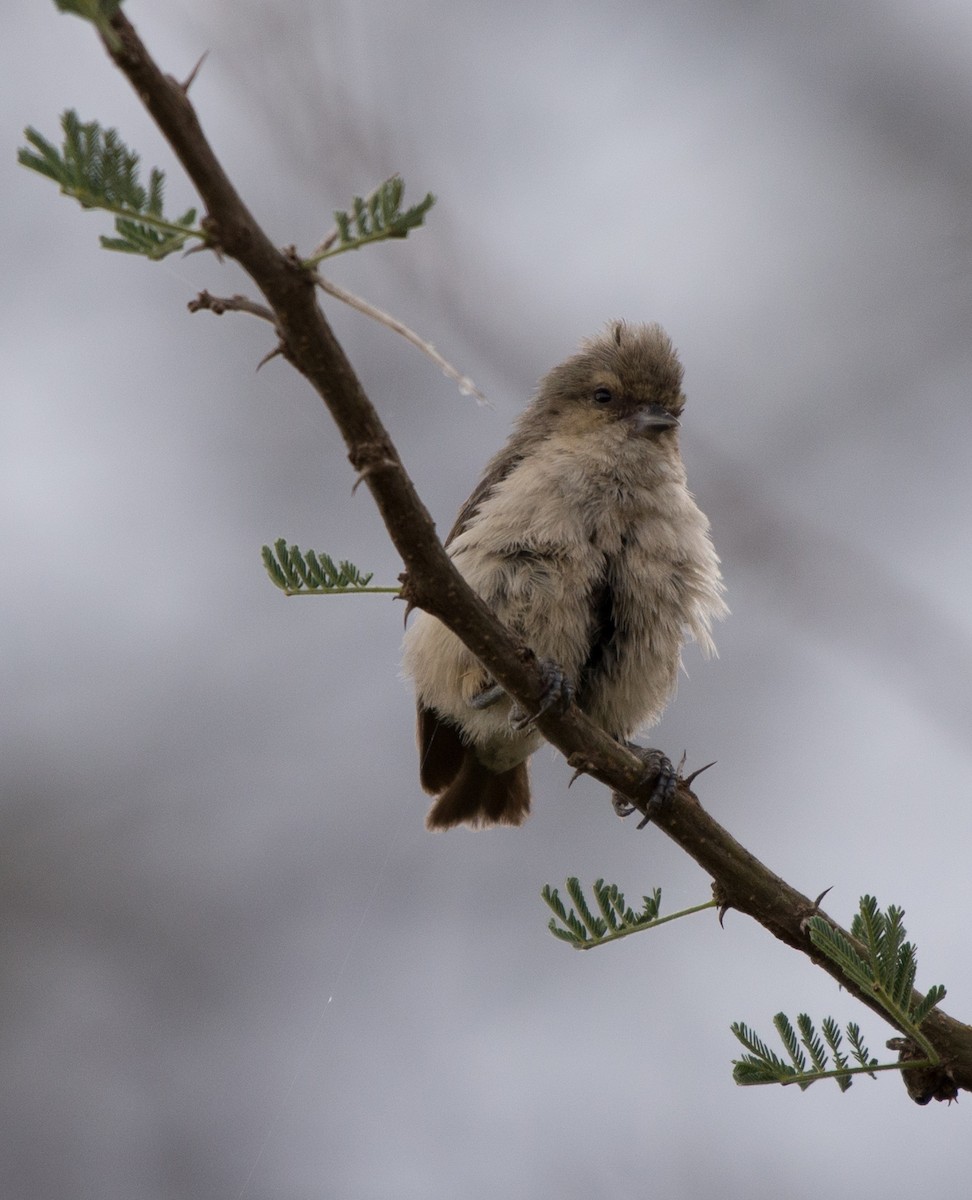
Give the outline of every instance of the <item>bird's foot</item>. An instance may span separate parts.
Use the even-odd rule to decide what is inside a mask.
[[[516,702],[510,710],[509,722],[512,729],[517,732],[524,732],[540,717],[549,712],[562,713],[566,711],[573,699],[574,693],[573,685],[559,666],[550,659],[537,659],[543,679],[543,684],[538,706],[534,712],[527,713]]]
[[[543,685],[539,702],[535,711],[528,713],[518,704],[514,702],[509,715],[509,724],[515,732],[522,732],[529,728],[538,718],[550,711],[565,712],[574,696],[573,686],[559,666],[550,660],[537,659],[543,678]],[[507,694],[500,684],[493,682],[487,684],[466,702],[473,709],[484,710],[493,706]]]
[[[674,768],[671,762],[664,753],[656,749],[641,747],[629,742],[628,747],[644,763],[645,771],[639,783],[639,789],[651,786],[651,791],[644,803],[635,803],[617,791],[612,792],[612,804],[618,816],[624,818],[637,810],[643,814],[637,828],[642,829],[668,804],[676,789],[684,757],[678,768]]]

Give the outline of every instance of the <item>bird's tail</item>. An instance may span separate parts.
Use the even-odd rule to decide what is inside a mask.
[[[529,813],[530,803],[529,779],[526,763],[521,763],[507,772],[493,773],[481,763],[472,749],[467,747],[460,768],[451,783],[438,797],[430,810],[426,820],[426,827],[430,830],[447,829],[460,824],[467,824],[475,828],[482,828],[494,825],[520,826]]]

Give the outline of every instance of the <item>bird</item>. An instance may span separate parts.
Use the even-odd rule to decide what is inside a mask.
[[[670,338],[659,325],[616,321],[582,343],[576,353],[548,372],[461,510],[444,544],[458,572],[504,625],[524,640],[544,665],[551,699],[573,700],[597,725],[622,742],[657,722],[675,690],[683,643],[693,637],[707,657],[715,653],[711,623],[727,614],[723,582],[708,523],[688,489],[677,437],[684,406],[683,368]],[[435,797],[425,823],[430,830],[522,824],[531,809],[527,761],[543,742],[540,733],[453,632],[436,618],[420,610],[405,632],[402,665],[416,692],[421,785]],[[645,761],[668,762],[660,752],[645,750]]]

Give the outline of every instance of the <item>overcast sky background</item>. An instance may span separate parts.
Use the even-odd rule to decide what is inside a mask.
[[[733,1086],[734,1019],[769,1033],[775,1011],[859,1021],[878,1056],[891,1030],[745,917],[704,914],[584,956],[550,938],[538,890],[569,875],[614,880],[633,898],[660,885],[669,910],[707,899],[707,878],[659,833],[616,820],[599,785],[577,782],[553,750],[535,759],[535,813],[521,831],[425,833],[407,688],[397,676],[403,608],[389,598],[285,600],[263,577],[258,548],[279,536],[350,559],[394,583],[401,566],[320,402],[281,360],[253,369],[273,344],[268,328],[246,316],[188,315],[185,304],[202,286],[226,295],[244,286],[237,272],[204,255],[154,265],[98,249],[110,226],[13,161],[27,123],[53,136],[63,108],[101,119],[169,173],[169,207],[179,213],[194,200],[186,180],[88,28],[45,3],[20,4],[0,47],[6,264],[0,289],[4,374],[0,430],[3,662],[0,956],[0,1193],[6,1198],[263,1200],[588,1197],[871,1198],[966,1189],[972,1168],[969,1105],[915,1107],[893,1077],[798,1092]],[[542,373],[611,317],[661,321],[681,349],[689,394],[682,443],[692,487],[712,522],[733,608],[711,664],[690,648],[679,693],[651,742],[716,767],[699,782],[703,803],[757,856],[846,922],[864,891],[903,906],[920,951],[919,986],[947,984],[946,1011],[972,1021],[969,933],[972,506],[972,10],[964,0],[833,4],[408,2],[132,3],[125,8],[166,70],[181,78],[210,51],[191,95],[224,164],[274,240],[311,249],[352,195],[401,170],[411,200],[438,193],[427,230],[334,262],[329,274],[417,328],[486,391],[493,407],[476,406],[398,337],[331,302],[325,308],[443,531]]]

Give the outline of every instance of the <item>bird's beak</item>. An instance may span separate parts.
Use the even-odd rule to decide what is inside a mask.
[[[671,411],[659,404],[651,404],[639,408],[629,419],[633,435],[649,435],[661,432],[667,429],[678,427],[680,421]]]

